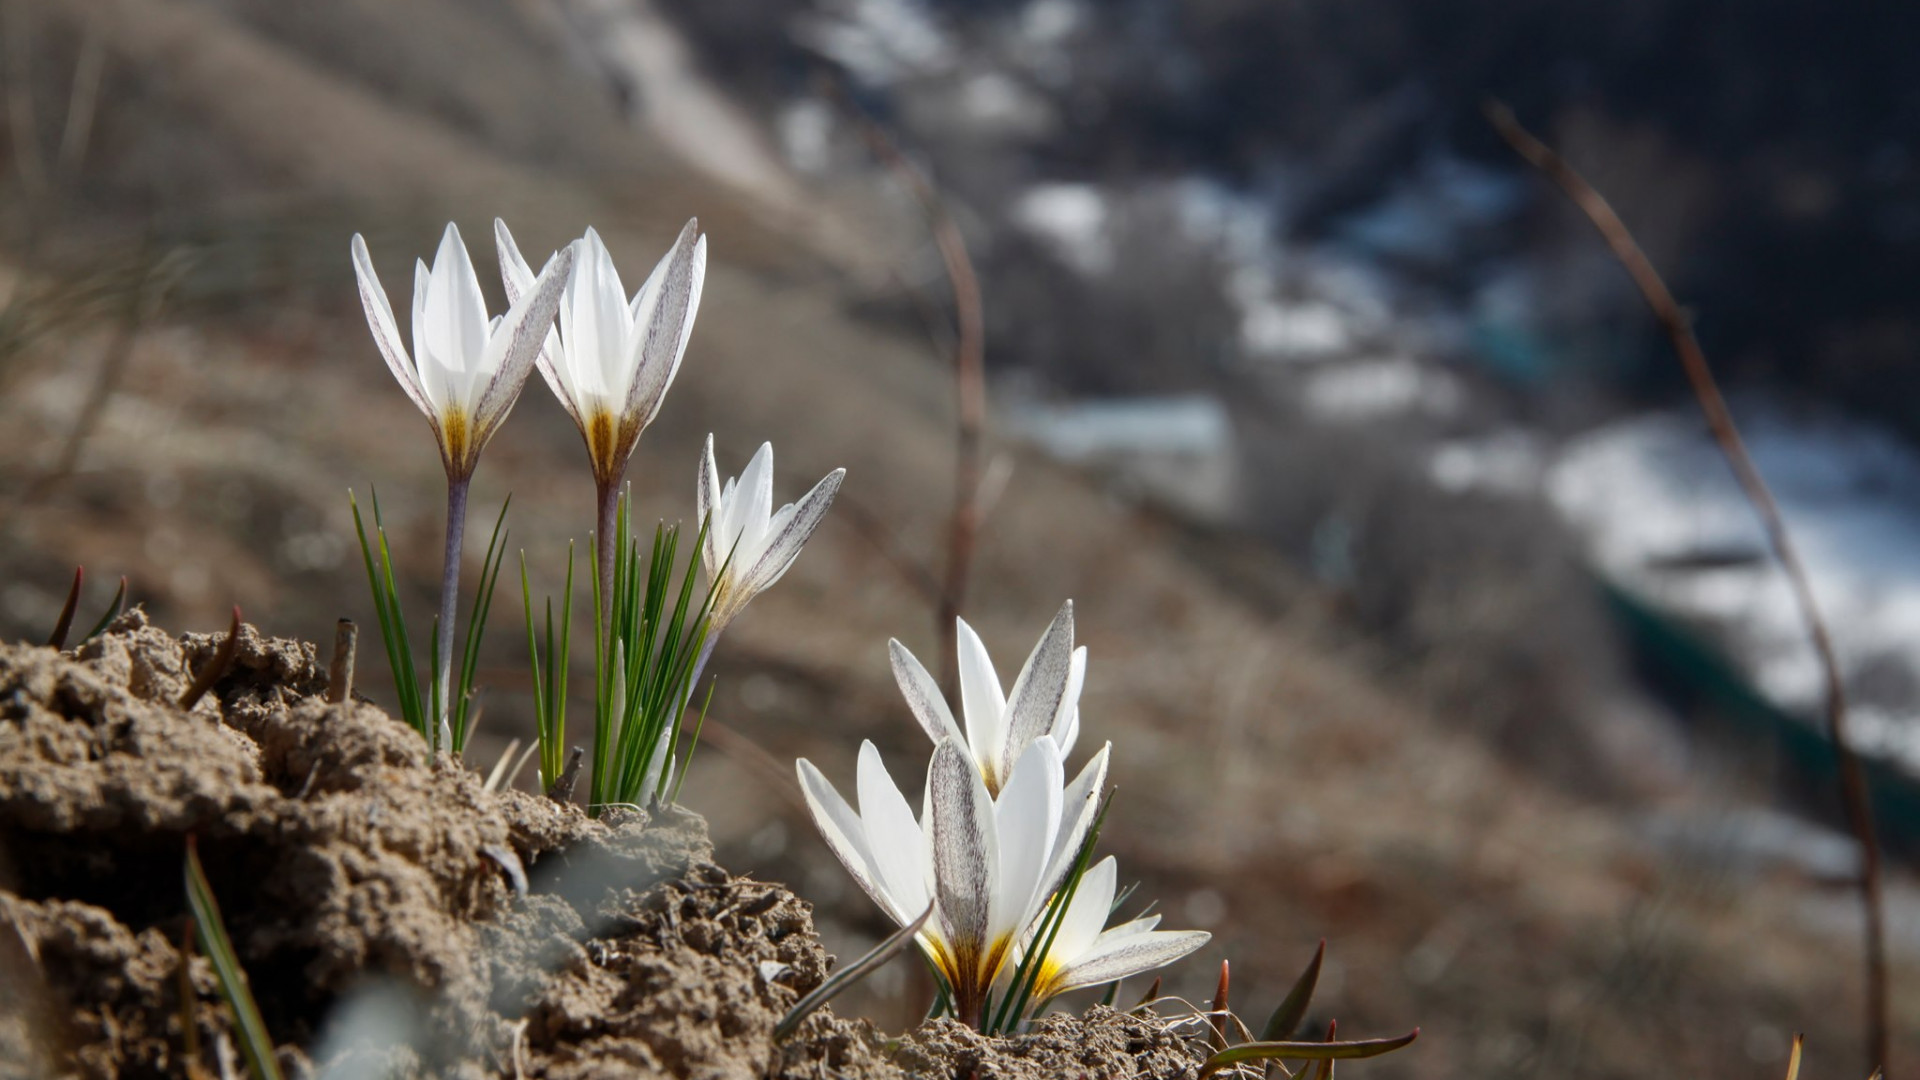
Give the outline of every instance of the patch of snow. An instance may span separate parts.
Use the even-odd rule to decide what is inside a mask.
[[[1668,414],[1620,422],[1569,444],[1549,472],[1548,491],[1558,510],[1588,537],[1594,559],[1607,576],[1670,610],[1720,626],[1749,676],[1773,701],[1811,717],[1822,705],[1822,672],[1807,638],[1789,586],[1770,556],[1762,529],[1714,444],[1692,414]],[[1844,672],[1854,676],[1868,663],[1898,665],[1920,686],[1920,457],[1891,435],[1863,425],[1796,421],[1765,413],[1742,420],[1749,449],[1772,488],[1835,639]],[[1920,698],[1859,701],[1854,713],[1860,745],[1920,767]]]
[[[1008,429],[1059,461],[1105,470],[1126,491],[1140,493],[1208,520],[1221,520],[1232,510],[1237,484],[1237,458],[1233,428],[1224,405],[1204,394],[1172,397],[1095,400],[1053,405],[1014,402],[1003,410]]]
[[[1094,400],[1058,405],[1015,405],[1007,412],[1010,426],[1057,459],[1074,463],[1090,462],[1115,453],[1150,453],[1200,456],[1230,451],[1233,439],[1230,419],[1220,402],[1203,394],[1170,397]]]
[[[958,53],[947,32],[940,26],[929,6],[920,0],[832,0],[820,10],[797,21],[792,32],[799,43],[844,67],[857,81],[872,87],[885,87],[907,79],[943,73],[953,67]]]
[[[1538,439],[1528,432],[1506,429],[1481,438],[1448,441],[1436,446],[1428,463],[1428,473],[1435,484],[1444,490],[1455,493],[1476,492],[1512,496],[1536,495],[1540,490],[1545,469],[1545,456]]]
[[[1019,15],[1020,36],[1031,42],[1057,46],[1076,33],[1087,21],[1088,13],[1084,5],[1076,0],[1031,0]]]
[[[1004,72],[988,70],[970,74],[960,85],[955,99],[959,119],[977,134],[1006,139],[1036,138],[1051,132],[1055,125],[1055,116],[1049,101]]]
[[[1016,225],[1050,245],[1061,258],[1078,271],[1090,275],[1104,274],[1112,268],[1115,252],[1108,228],[1110,213],[1107,197],[1094,184],[1054,182],[1035,185],[1020,195],[1012,207],[1011,216]]]
[[[826,172],[832,161],[832,142],[835,120],[831,107],[817,97],[805,97],[788,102],[777,115],[776,128],[784,155],[790,164],[800,172],[816,175]]]
[[[1243,300],[1240,333],[1242,346],[1250,354],[1261,357],[1299,361],[1319,360],[1348,352],[1354,347],[1355,337],[1348,314],[1335,305],[1322,301],[1286,302],[1267,297]]]
[[[1650,815],[1641,822],[1640,833],[1652,844],[1691,865],[1716,866],[1748,877],[1774,869],[1788,869],[1816,879],[1839,883],[1853,880],[1859,872],[1859,847],[1852,837],[1775,810],[1751,808],[1717,814],[1673,813]]]
[[[1458,382],[1451,376],[1402,356],[1384,359],[1355,361],[1328,365],[1313,372],[1306,380],[1302,397],[1308,409],[1320,418],[1345,422],[1369,421],[1415,413],[1442,417],[1455,414],[1463,402],[1463,392]]]

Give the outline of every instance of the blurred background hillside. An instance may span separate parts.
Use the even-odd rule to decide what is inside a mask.
[[[403,312],[408,263],[457,220],[496,306],[490,221],[503,216],[534,260],[595,224],[634,283],[690,215],[708,231],[714,264],[685,367],[631,469],[643,519],[690,517],[697,452],[710,431],[728,473],[770,438],[784,500],[836,465],[850,470],[840,503],[792,572],[734,627],[716,658],[715,729],[686,788],[734,869],[792,882],[843,957],[888,929],[811,833],[789,768],[803,754],[844,783],[863,737],[908,776],[926,750],[886,671],[889,635],[932,663],[938,641],[924,579],[939,569],[954,475],[952,295],[921,204],[870,144],[882,132],[938,183],[980,272],[990,393],[986,516],[966,612],[1007,672],[1069,596],[1091,656],[1081,744],[1113,739],[1119,800],[1103,841],[1174,923],[1217,935],[1168,985],[1197,1000],[1231,957],[1236,1001],[1267,1011],[1324,936],[1332,954],[1318,1007],[1358,1035],[1424,1028],[1415,1049],[1364,1067],[1376,1076],[1778,1076],[1792,1031],[1808,1031],[1812,1075],[1864,1076],[1854,860],[1817,723],[1821,679],[1786,592],[1651,319],[1583,221],[1515,161],[1479,116],[1485,97],[1502,98],[1606,192],[1688,305],[1798,537],[1834,626],[1895,861],[1889,895],[1899,1056],[1920,1062],[1920,691],[1920,263],[1920,13],[1897,5],[1834,11],[1701,0],[1515,5],[1479,0],[407,0],[0,0],[0,561],[0,633],[43,639],[78,562],[96,609],[122,573],[162,626],[213,631],[234,602],[267,633],[328,640],[334,618],[372,619],[345,496],[377,486],[421,620],[437,586],[443,480],[426,426],[380,364],[354,294],[346,243],[359,230]],[[478,471],[476,522],[512,493],[512,542],[545,592],[591,524],[592,487],[575,430],[536,379]],[[483,763],[532,728],[518,596],[502,597],[486,650]],[[925,987],[904,963],[868,984],[852,1007],[895,1030],[917,1019]],[[363,651],[364,689],[387,702],[382,659]]]

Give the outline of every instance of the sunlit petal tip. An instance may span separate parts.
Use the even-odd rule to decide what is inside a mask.
[[[1073,608],[1070,599],[1062,607],[1026,660],[1007,698],[1003,748],[999,752],[1003,760],[1015,759],[1032,740],[1053,730],[1071,681],[1074,646]]]
[[[529,264],[522,254],[506,223],[499,217],[494,222],[496,249],[501,269],[503,284],[510,305],[518,301],[520,297],[531,288],[535,275]]]
[[[903,917],[898,906],[882,885],[875,871],[870,847],[861,818],[812,763],[804,758],[796,760],[796,769],[805,801],[824,840],[861,887],[879,907],[897,921]]]
[[[518,397],[550,333],[575,256],[570,247],[551,256],[527,292],[510,307],[488,339],[481,363],[487,381],[475,406],[475,454],[507,416]]]
[[[436,411],[425,391],[416,368],[398,328],[389,299],[372,264],[370,253],[362,235],[355,232],[349,245],[364,313],[378,349],[392,374],[410,399],[432,422],[437,422]]]
[[[940,914],[946,936],[951,941],[971,944],[976,955],[987,946],[992,923],[995,868],[999,862],[998,843],[991,800],[969,755],[950,739],[937,746],[929,767],[929,799],[934,870]],[[978,978],[979,972],[964,972],[966,979]]]
[[[933,677],[911,652],[898,639],[890,639],[888,644],[890,664],[898,685],[915,717],[936,745],[947,738],[964,745],[965,738],[954,718],[950,708]]]
[[[1000,683],[984,644],[970,625],[963,618],[955,618],[962,709],[968,745],[986,773],[989,789],[997,789],[1013,763],[1005,752],[1005,719],[1006,703]]]
[[[1145,934],[1130,934],[1097,942],[1085,957],[1069,965],[1061,980],[1059,992],[1099,985],[1165,966],[1187,956],[1207,944],[1212,935],[1204,931],[1153,931]]]

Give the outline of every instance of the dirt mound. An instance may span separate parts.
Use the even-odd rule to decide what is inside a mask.
[[[806,905],[780,886],[733,877],[713,864],[703,819],[675,807],[601,820],[521,791],[488,792],[473,772],[429,754],[413,732],[369,704],[328,705],[312,646],[243,632],[234,666],[191,711],[174,704],[213,654],[216,638],[167,636],[136,610],[72,654],[21,644],[0,649],[0,931],[0,1076],[184,1076],[188,1021],[208,1063],[233,1033],[204,958],[188,967],[192,1001],[182,1010],[179,942],[188,927],[180,869],[187,837],[193,836],[283,1061],[294,1075],[820,1077],[1183,1076],[1192,1064],[1154,1024],[1100,1011],[1086,1023],[1055,1018],[1024,1039],[986,1041],[949,1024],[931,1025],[904,1044],[886,1044],[866,1026],[817,1012],[791,1040],[773,1041],[774,1024],[830,970]]]

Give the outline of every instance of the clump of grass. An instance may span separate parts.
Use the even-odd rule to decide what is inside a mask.
[[[473,690],[486,622],[505,555],[507,502],[500,507],[483,560],[481,585],[474,598],[457,672],[449,679],[441,678],[442,636],[454,633],[436,617],[431,628],[428,677],[423,685],[393,570],[392,558],[376,492],[372,499],[373,533],[369,537],[357,500],[350,490],[349,501],[402,719],[436,749],[458,755],[464,752],[476,714]],[[448,700],[442,700],[442,685],[449,685]]]

